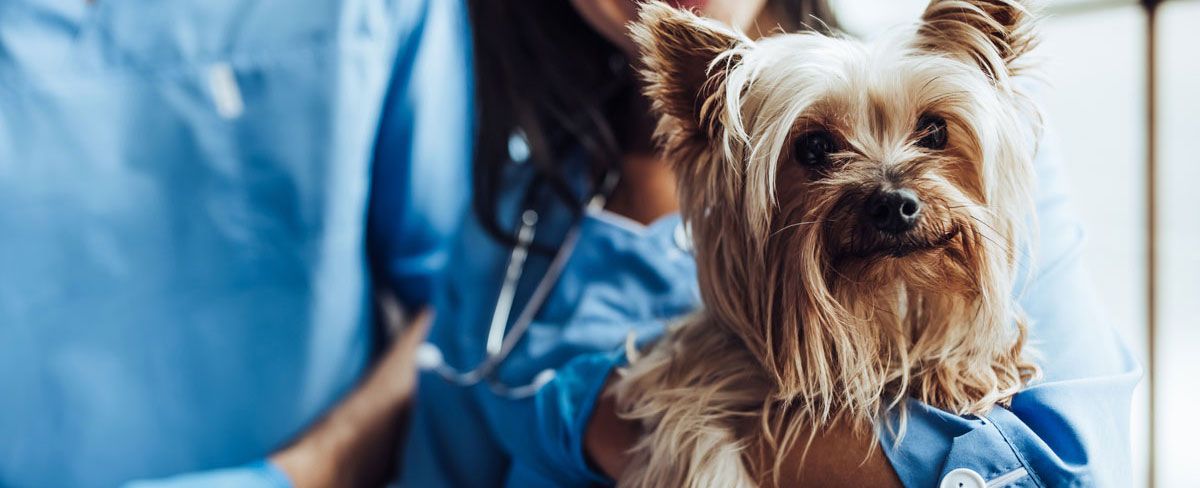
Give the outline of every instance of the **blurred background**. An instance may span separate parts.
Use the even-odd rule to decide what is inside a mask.
[[[1088,232],[1085,258],[1112,323],[1120,330],[1146,370],[1133,404],[1134,485],[1182,488],[1200,486],[1194,470],[1200,459],[1192,442],[1200,437],[1200,425],[1189,418],[1200,398],[1200,329],[1195,324],[1200,298],[1200,216],[1197,186],[1200,170],[1200,1],[1076,0],[1043,0],[1045,20],[1042,24],[1046,111],[1071,176],[1074,200]],[[857,34],[873,32],[916,19],[928,0],[834,0],[835,9],[847,30]]]

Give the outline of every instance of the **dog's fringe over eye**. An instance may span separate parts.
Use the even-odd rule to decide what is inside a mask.
[[[826,131],[817,131],[808,133],[800,137],[795,144],[795,158],[800,164],[810,167],[824,167],[829,165],[830,161],[830,154],[837,151],[835,139]]]
[[[946,146],[948,138],[948,132],[946,122],[942,117],[934,115],[924,115],[919,120],[917,124],[917,134],[919,138],[916,145],[927,149],[938,150]]]

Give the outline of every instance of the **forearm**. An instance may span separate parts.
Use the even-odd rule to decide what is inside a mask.
[[[340,404],[298,441],[270,458],[288,475],[295,488],[383,486],[394,472],[398,442],[405,426],[406,414],[415,385],[415,370],[412,363],[413,353],[424,338],[430,320],[429,313],[423,313],[403,332],[365,381]]]
[[[588,460],[593,467],[611,479],[617,479],[624,470],[628,459],[627,453],[634,446],[641,434],[640,426],[634,421],[620,418],[617,414],[616,397],[610,394],[602,394],[598,399],[585,433],[585,450]],[[615,375],[611,375],[605,388],[606,392],[615,380]]]
[[[382,485],[392,468],[397,440],[400,436],[405,403],[376,390],[383,374],[375,374],[341,405],[315,426],[313,430],[294,445],[271,458],[288,476],[296,488],[335,486],[342,487]]]
[[[775,485],[771,479],[765,480],[762,486],[777,486],[782,488],[806,486],[817,486],[834,488],[868,486],[880,488],[894,487],[899,488],[903,486],[871,429],[853,429],[845,423],[837,422],[814,434],[808,444],[809,432],[802,433],[796,443],[786,453],[780,454],[767,450],[768,461],[774,461],[775,457],[782,455],[783,460],[780,464],[779,484]]]
[[[778,455],[783,457],[777,486],[772,479],[764,480],[763,486],[795,487],[802,486],[854,487],[858,486],[901,487],[900,481],[871,430],[856,430],[843,423],[835,423],[813,435],[811,444],[805,443],[809,438],[808,431],[802,434],[798,442],[784,453],[778,453],[762,446],[748,455],[764,457],[759,466],[772,466]],[[598,400],[587,428],[585,440],[585,448],[590,464],[610,478],[618,479],[628,465],[628,453],[642,435],[640,426],[634,421],[621,418],[617,413],[616,397],[605,393]],[[610,376],[606,390],[615,382],[615,376]]]

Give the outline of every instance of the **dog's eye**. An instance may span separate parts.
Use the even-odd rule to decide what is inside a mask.
[[[824,131],[819,131],[806,134],[798,139],[795,146],[795,157],[802,165],[814,167],[822,167],[828,165],[830,161],[830,154],[836,151],[836,144],[831,134]]]
[[[934,115],[925,115],[918,121],[917,128],[917,133],[919,137],[917,145],[924,148],[935,150],[944,148],[947,144],[948,132],[945,120],[941,117]]]

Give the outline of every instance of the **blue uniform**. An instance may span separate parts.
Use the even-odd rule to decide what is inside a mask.
[[[630,331],[644,339],[661,333],[665,322],[699,305],[694,266],[677,216],[668,216],[646,227],[606,211],[588,211],[582,216],[579,241],[558,282],[526,334],[497,372],[500,384],[526,385],[547,368],[556,370],[556,377],[528,398],[516,399],[496,394],[489,383],[462,388],[434,373],[424,373],[404,461],[404,486],[427,488],[474,486],[584,486],[610,482],[588,465],[583,452],[583,435],[596,398],[612,368],[623,364],[622,345]],[[1095,486],[1122,487],[1130,485],[1129,404],[1141,371],[1106,320],[1090,289],[1080,257],[1083,238],[1078,222],[1068,204],[1063,173],[1053,149],[1047,144],[1037,158],[1037,214],[1040,231],[1037,259],[1034,278],[1015,292],[1034,322],[1029,342],[1043,352],[1044,379],[1016,397],[1010,409],[998,408],[985,419],[960,417],[919,404],[911,405],[907,434],[899,445],[884,437],[884,450],[906,487],[947,486]],[[460,231],[446,281],[435,301],[439,313],[430,336],[447,364],[461,371],[476,367],[485,355],[485,341],[510,249],[489,237],[472,216]],[[497,212],[504,225],[514,229],[525,204],[539,208],[538,241],[553,248],[561,241],[575,218],[550,199],[527,195],[531,168],[515,165]],[[549,256],[532,256],[516,293],[514,318],[547,268]],[[579,198],[584,199],[586,185],[578,184]],[[585,174],[587,169],[576,165],[574,173]]]
[[[427,301],[436,272],[446,260],[446,239],[458,226],[468,190],[470,87],[465,16],[460,2],[448,0],[224,0],[168,1],[4,0],[0,2],[0,487],[112,487],[131,480],[247,464],[244,470],[221,472],[198,485],[286,485],[286,479],[260,460],[301,432],[356,382],[372,351],[371,278],[388,283],[413,307]]]

